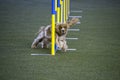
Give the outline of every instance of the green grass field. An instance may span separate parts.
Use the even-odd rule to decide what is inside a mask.
[[[82,16],[81,21],[82,24],[73,26],[73,28],[79,28],[81,32],[70,32],[68,33],[68,37],[78,37],[79,39],[80,40],[71,41],[73,40],[68,40],[69,49],[70,48],[75,48],[78,50],[76,51],[69,51],[65,53],[58,51],[55,56],[32,56],[29,54],[35,53],[50,54],[50,49],[31,49],[30,47],[34,38],[35,38],[35,34],[42,25],[46,25],[51,23],[51,0],[0,0],[0,80],[120,80],[120,1],[118,0],[71,0],[71,10],[81,10],[84,12],[80,13],[71,13],[71,15],[75,15]]]

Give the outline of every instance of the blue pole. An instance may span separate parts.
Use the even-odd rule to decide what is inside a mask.
[[[50,13],[55,14],[56,14],[55,7],[55,0],[52,0],[52,12]]]
[[[57,5],[57,7],[61,7],[60,2],[60,0],[58,0]]]

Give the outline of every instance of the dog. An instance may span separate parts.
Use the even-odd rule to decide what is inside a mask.
[[[56,40],[55,38],[56,44],[58,47],[60,49],[65,52],[66,52],[66,51],[68,47],[66,40],[66,36],[68,32],[68,30],[72,25],[76,24],[79,20],[78,18],[72,18],[71,20],[65,23],[61,23],[55,24],[55,36]],[[49,46],[51,42],[51,25],[46,25],[48,26],[42,26],[39,31],[38,34],[38,35],[34,40],[31,46],[31,48],[37,48],[38,44],[41,43],[41,48],[49,48]]]

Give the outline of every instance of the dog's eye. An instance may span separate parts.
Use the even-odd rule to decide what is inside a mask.
[[[60,29],[62,29],[61,25],[59,28]]]
[[[67,28],[67,26],[64,26],[64,28]]]

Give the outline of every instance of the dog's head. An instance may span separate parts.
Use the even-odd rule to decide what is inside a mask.
[[[67,34],[68,27],[69,29],[70,27],[80,21],[79,20],[78,18],[72,18],[71,20],[65,23],[62,23],[56,24],[56,32],[58,35],[62,35]]]
[[[56,27],[56,31],[58,35],[63,35],[67,33],[67,30],[69,26],[69,25],[65,23],[63,24],[58,24]]]

